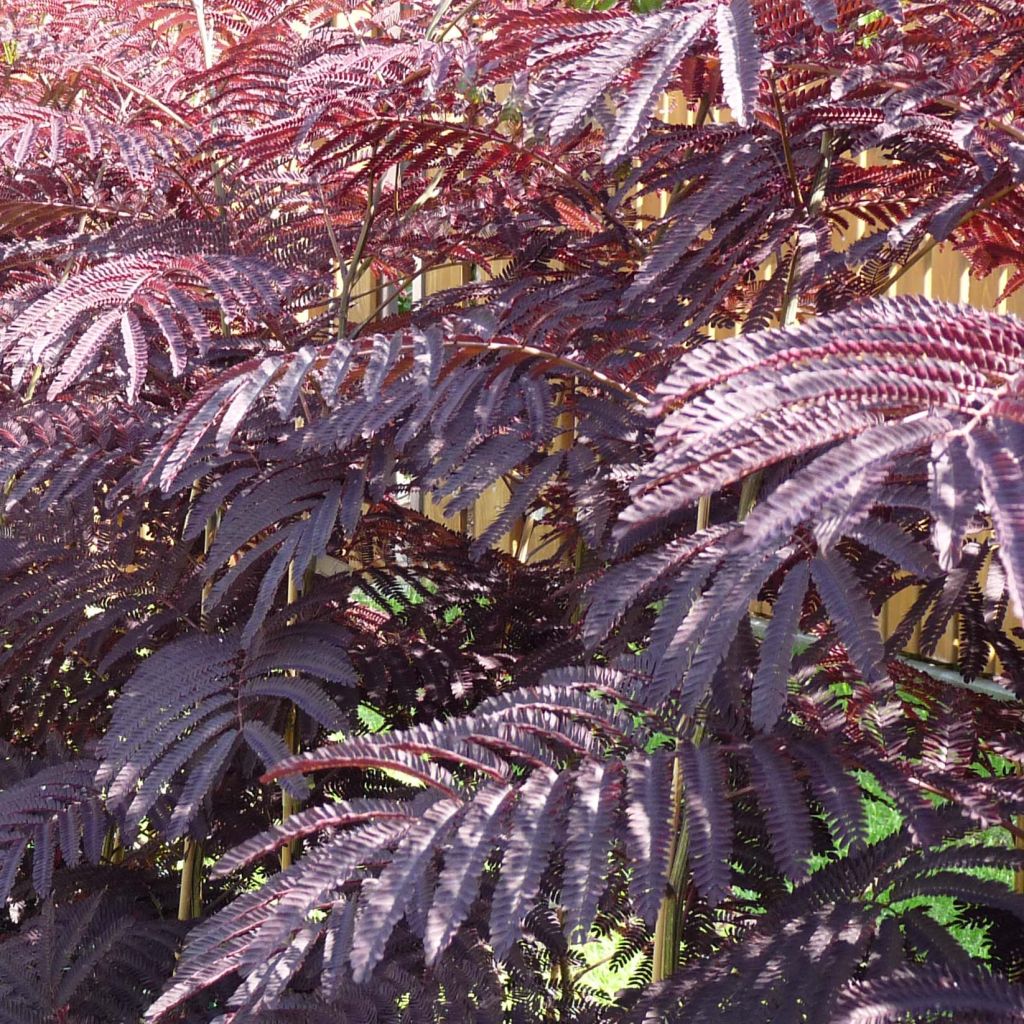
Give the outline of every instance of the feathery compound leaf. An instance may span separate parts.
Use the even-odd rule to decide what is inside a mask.
[[[633,872],[631,886],[635,906],[649,925],[654,923],[668,883],[669,857],[673,839],[672,830],[674,811],[672,796],[675,757],[663,751],[650,755],[633,755],[627,760],[626,803],[628,826],[627,847]]]
[[[819,543],[825,546],[844,531],[856,525],[871,509],[865,506],[863,494],[871,495],[896,460],[947,432],[950,422],[938,416],[863,429],[856,437],[832,448],[787,479],[762,503],[756,507],[744,525],[750,548],[762,548],[777,542],[800,524],[811,520],[828,527],[827,536],[819,537]]]
[[[596,22],[597,30],[607,32],[608,38],[590,50],[567,76],[563,73],[542,76],[530,114],[535,124],[558,143],[576,128],[585,117],[596,112],[601,99],[619,76],[634,64],[647,64],[638,84],[630,84],[623,97],[625,121],[621,129],[615,128],[605,159],[609,162],[619,158],[636,135],[640,119],[649,112],[658,87],[676,59],[690,46],[707,22],[711,11],[705,10],[663,11],[644,17],[628,16],[610,17]],[[539,43],[542,48],[546,41],[542,35]]]
[[[927,961],[936,965],[941,964],[948,971],[971,973],[977,968],[970,956],[951,934],[947,928],[937,922],[926,913],[913,907],[892,920],[899,920],[909,944],[925,956]],[[894,966],[890,960],[889,967]]]
[[[493,896],[491,916],[491,941],[496,957],[503,959],[519,937],[523,921],[535,902],[543,873],[547,867],[552,847],[563,831],[565,800],[571,776],[567,773],[557,774],[549,769],[537,769],[521,788],[512,819],[510,837],[506,845],[499,879]]]
[[[939,574],[939,568],[930,546],[913,537],[895,523],[869,518],[851,530],[849,535],[904,569],[923,580],[935,579]]]
[[[9,326],[5,344],[21,378],[28,365],[60,366],[48,390],[54,397],[88,372],[96,364],[104,342],[120,322],[131,398],[137,395],[146,366],[148,348],[142,323],[148,311],[163,306],[161,316],[149,315],[149,321],[157,330],[173,322],[179,299],[189,303],[190,314],[182,317],[192,333],[192,346],[201,350],[209,344],[210,334],[204,314],[195,303],[195,296],[210,292],[215,301],[206,305],[229,319],[244,314],[255,318],[279,313],[280,293],[289,287],[289,274],[259,260],[232,254],[194,254],[185,256],[172,252],[153,251],[116,258],[90,267],[60,283],[47,294],[23,309]],[[184,363],[179,352],[181,333],[176,324],[167,342],[177,364]],[[85,324],[85,331],[74,341],[75,330]]]
[[[811,563],[811,570],[816,588],[821,596],[837,634],[845,646],[853,663],[869,682],[877,682],[886,678],[883,647],[874,615],[863,595],[863,591],[847,562],[834,552],[819,554]]]
[[[833,835],[840,845],[852,850],[860,848],[868,840],[868,822],[862,790],[854,778],[843,766],[841,756],[827,746],[806,739],[788,744],[788,751],[806,767],[808,785],[814,798],[821,804]]]
[[[937,441],[933,447],[932,456],[928,463],[930,507],[934,520],[932,532],[941,568],[948,571],[959,563],[962,546],[975,514],[975,508],[981,497],[963,438],[956,436],[947,440]]]
[[[565,930],[570,939],[575,935],[581,941],[586,941],[605,887],[610,868],[610,848],[616,840],[617,815],[622,797],[622,775],[620,763],[587,762],[577,774],[576,789],[568,820],[562,887],[562,902],[565,908]]]
[[[969,1019],[1004,1021],[1019,1019],[1024,1012],[1024,994],[1019,987],[989,974],[956,975],[947,973],[938,967],[920,967],[912,969],[905,969],[891,976],[876,980],[854,982],[840,1000],[833,1018],[838,1024],[895,1024],[900,1021],[941,1013],[967,1015]]]
[[[442,799],[430,807],[418,822],[410,828],[392,859],[372,886],[361,898],[356,918],[352,949],[350,955],[354,980],[358,983],[366,980],[383,957],[386,944],[427,868],[450,832],[457,825],[465,806],[459,801]]]
[[[262,857],[295,840],[319,833],[327,829],[360,824],[367,821],[381,819],[408,820],[408,808],[397,801],[356,800],[319,806],[294,813],[280,824],[246,841],[223,856],[214,867],[210,875],[215,878],[226,875]]]
[[[509,787],[488,783],[475,795],[458,828],[444,849],[444,862],[427,916],[424,939],[426,962],[432,966],[448,946],[469,912],[471,904],[477,897],[485,863],[496,845],[506,814],[514,796],[514,790]]]
[[[74,866],[80,861],[82,852],[95,864],[100,858],[99,846],[89,832],[99,823],[106,825],[107,815],[94,780],[95,764],[85,760],[46,766],[16,781],[9,781],[0,796],[0,899],[7,900],[15,883],[18,870],[30,844],[33,843],[33,885],[38,896],[44,899],[50,895],[55,857],[60,856],[67,865]],[[54,834],[59,834],[59,847],[52,842]]]
[[[731,0],[716,7],[716,28],[721,59],[723,90],[725,101],[740,124],[745,125],[749,124],[757,98],[760,74],[761,54],[749,0]]]
[[[1024,813],[1019,701],[1024,501],[1024,325],[1015,317],[911,297],[875,300],[943,238],[936,268],[955,252],[977,277],[1024,285],[1024,16],[1012,0],[656,0],[372,1],[347,12],[308,0],[205,0],[205,16],[162,0],[7,0],[0,14],[0,710],[0,891],[12,910],[0,933],[0,1024],[135,1022],[156,992],[150,1020],[274,1024],[694,1021],[751,1024],[1022,1018],[992,986],[1021,974],[1024,924],[1007,880],[1022,856],[977,834]],[[612,941],[616,968],[635,958],[633,992],[608,998],[573,942]],[[927,909],[938,899],[989,944],[986,979]],[[953,630],[960,681],[899,651],[943,652]],[[869,845],[868,811],[884,806],[905,827]],[[758,645],[750,604],[768,595],[776,613]],[[197,914],[175,965],[178,914]],[[828,862],[795,888],[812,852]],[[1006,680],[978,679],[993,660]]]
[[[683,776],[689,856],[695,882],[699,890],[712,905],[716,905],[726,898],[731,888],[732,812],[727,782],[727,771],[721,752],[713,742],[683,745]]]
[[[706,591],[687,617],[680,632],[684,636],[697,634],[699,645],[682,679],[682,705],[687,715],[695,712],[735,639],[738,627],[748,614],[750,602],[754,600],[763,585],[785,557],[781,554],[750,559],[750,567],[734,575],[734,559],[727,558],[710,588]],[[670,682],[666,676],[669,659],[665,657],[655,673],[655,684]]]
[[[279,674],[291,665],[318,667],[309,627],[295,626],[296,638],[287,629],[260,639],[248,653],[238,647],[238,635],[187,634],[164,646],[145,659],[115,702],[111,725],[100,746],[101,760],[96,780],[107,788],[109,806],[124,812],[124,835],[131,836],[160,798],[163,790],[181,775],[182,790],[171,818],[171,830],[180,835],[194,816],[239,739],[244,740],[268,768],[289,754],[284,742],[260,720],[267,706],[296,705],[322,725],[334,728],[340,719],[337,707],[312,679]],[[348,666],[344,651],[335,647],[335,665],[319,669],[327,678],[346,679]],[[298,657],[294,645],[304,639],[309,648]],[[322,631],[317,638],[325,648],[330,634]],[[274,659],[279,648],[282,661]]]
[[[611,567],[594,583],[588,593],[589,603],[584,625],[584,634],[589,645],[595,645],[603,639],[631,605],[643,599],[671,573],[710,547],[726,532],[726,528],[714,528],[692,538],[688,537],[675,541]]]
[[[146,916],[144,907],[127,893],[119,895],[103,890],[86,897],[63,902],[58,906],[48,900],[35,915],[23,920],[17,933],[7,937],[0,948],[0,1020],[7,1024],[66,1019],[69,1006],[81,1020],[138,1020],[147,1000],[170,971],[181,930],[177,923]]]
[[[243,894],[219,912],[201,922],[193,931],[171,983],[150,1009],[147,1017],[154,1020],[166,1016],[192,995],[236,972],[250,973],[255,966],[270,967],[271,975],[279,957],[285,957],[282,969],[289,970],[290,937],[307,927],[312,912],[337,899],[344,883],[363,877],[363,865],[379,865],[409,829],[405,822],[383,821],[355,827],[339,838],[308,851],[288,870],[277,874],[259,890]],[[256,980],[261,985],[268,979],[265,969]],[[367,890],[376,879],[366,880]],[[381,910],[386,915],[390,907]]]
[[[752,685],[751,704],[751,724],[759,731],[771,730],[786,704],[789,670],[792,659],[794,638],[798,628],[810,575],[810,567],[806,561],[802,561],[789,571],[773,606],[773,613],[760,648],[759,665]]]
[[[949,895],[962,903],[1001,907],[1020,918],[1024,918],[1024,897],[1012,891],[1003,883],[989,879],[973,877],[962,872],[937,870],[926,874],[897,879],[890,892],[890,899],[895,902],[920,896]]]
[[[546,457],[533,468],[525,478],[519,482],[502,511],[490,526],[474,542],[471,549],[472,556],[479,556],[509,532],[515,522],[523,516],[551,478],[558,472],[564,460],[563,452],[556,452]]]
[[[802,0],[804,7],[818,25],[828,32],[835,32],[837,28],[837,13],[836,0]]]
[[[967,454],[980,481],[985,500],[992,517],[999,543],[998,552],[1005,571],[1013,608],[1018,617],[1024,616],[1024,475],[1018,457],[1005,446],[995,434],[983,425],[971,431],[967,438]]]
[[[806,876],[811,847],[811,824],[803,789],[797,780],[791,762],[769,737],[757,737],[750,745],[750,767],[757,798],[765,817],[776,859],[787,876],[794,881],[800,881]]]
[[[126,310],[121,316],[120,324],[129,379],[127,398],[130,403],[136,401],[148,361],[148,343],[138,317],[132,310]]]
[[[672,31],[666,33],[650,55],[642,62],[642,71],[631,84],[628,93],[617,103],[613,123],[606,135],[604,157],[605,164],[615,164],[631,151],[643,133],[644,123],[651,113],[676,70],[679,60],[690,50],[707,23],[709,12],[698,12],[690,14],[685,22],[675,24]]]

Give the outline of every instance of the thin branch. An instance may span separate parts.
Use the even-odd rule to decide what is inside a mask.
[[[526,356],[541,358],[553,365],[570,369],[622,394],[640,406],[648,405],[649,399],[587,364],[531,346],[519,345],[512,343],[486,342],[455,342],[459,350],[471,353],[491,351],[501,351],[522,353]]]
[[[367,206],[353,255],[343,279],[341,293],[339,297],[339,337],[346,337],[348,333],[348,315],[349,297],[352,286],[359,275],[359,266],[373,223],[383,184],[382,180],[375,181],[371,178],[368,190]]]
[[[801,208],[805,202],[796,171],[785,114],[782,105],[775,78],[769,74],[768,79],[778,122],[780,138],[782,145],[787,172],[793,192],[796,205]]]
[[[99,65],[90,65],[85,70],[98,75],[128,90],[147,103],[160,111],[181,127],[191,132],[194,128],[189,122],[171,108],[143,89],[125,79],[109,68]]]
[[[870,297],[875,297],[883,294],[913,267],[940,244],[940,240],[930,235],[928,241],[920,246],[911,257],[893,273],[871,291]],[[957,222],[952,230],[955,230],[999,201],[1018,187],[1016,183],[1005,187],[964,214]]]

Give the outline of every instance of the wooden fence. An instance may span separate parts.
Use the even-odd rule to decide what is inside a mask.
[[[999,301],[1008,279],[1005,270],[980,278],[972,276],[967,261],[945,244],[932,249],[893,284],[886,294],[892,296],[919,296],[972,305],[979,308],[1024,316],[1024,288],[1005,300]],[[505,484],[498,484],[475,502],[472,509],[446,521],[440,509],[425,495],[414,496],[417,507],[435,520],[478,536],[499,516],[510,494]],[[542,547],[543,535],[531,519],[520,520],[497,544],[498,548],[524,560],[532,557]],[[427,271],[414,285],[414,298],[433,294],[468,282],[470,267],[454,266]],[[918,589],[908,588],[888,602],[881,612],[879,625],[884,637],[890,635],[914,602]],[[354,293],[363,295],[349,314],[358,322],[372,316],[382,303],[379,287],[368,274]],[[664,96],[657,115],[668,124],[686,124],[693,116],[680,97],[672,94]],[[955,663],[958,645],[959,621],[954,617],[932,656],[941,662]],[[664,213],[668,195],[648,196],[636,205],[638,215],[652,220]],[[848,243],[865,235],[868,225],[859,223],[851,228]],[[911,654],[918,653],[919,630],[915,630],[905,650]],[[724,122],[731,120],[727,109],[714,112],[711,119]],[[863,153],[859,159],[864,167],[878,156]],[[729,331],[711,331],[714,337],[726,337]],[[996,671],[999,665],[993,657],[988,670]],[[838,247],[845,247],[843,238],[837,238]]]

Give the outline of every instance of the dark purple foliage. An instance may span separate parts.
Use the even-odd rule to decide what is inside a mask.
[[[5,725],[0,792],[0,1024],[418,1022],[852,1024],[1020,1020],[1024,853],[981,840],[1019,834],[1024,814],[1024,323],[1009,315],[885,293],[942,239],[982,277],[1002,267],[1010,294],[1024,282],[1024,14],[1010,0],[733,0],[338,3],[309,0],[12,0],[0,16],[0,715]],[[581,943],[612,939],[612,965],[636,970],[615,999],[597,991]],[[925,908],[937,898],[987,935],[993,954],[983,966]],[[943,669],[900,653],[912,638],[929,655],[954,627],[958,663]],[[885,840],[868,832],[872,803],[899,811],[904,827]],[[877,620],[889,600],[910,597],[884,637]]]

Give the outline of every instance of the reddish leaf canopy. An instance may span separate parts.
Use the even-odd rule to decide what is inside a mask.
[[[0,891],[19,917],[0,940],[0,1021],[193,1021],[763,1021],[1016,1020],[1021,897],[973,868],[1020,869],[1020,851],[977,844],[980,829],[1012,827],[1024,811],[1020,626],[1024,602],[1024,329],[1016,318],[933,302],[876,298],[940,240],[964,255],[977,275],[1006,268],[1009,294],[1024,282],[1024,16],[1011,1],[675,0],[660,4],[239,1],[11,0],[0,17],[0,380],[0,706],[8,723],[0,800]],[[614,964],[642,963],[619,1000],[595,996],[577,943],[595,935],[615,937]],[[182,838],[205,880],[207,909],[172,963]],[[912,901],[941,896],[989,932],[989,971]],[[958,683],[897,656],[915,631],[926,654],[957,624]],[[898,809],[906,828],[869,845],[870,803]],[[889,598],[908,593],[908,610],[887,639],[875,620]],[[470,522],[499,483],[510,495],[494,522]],[[649,985],[653,954],[678,970],[662,985]],[[455,267],[462,283],[436,291],[437,272]],[[684,124],[655,116],[666,92]],[[767,627],[750,606],[773,604]]]

